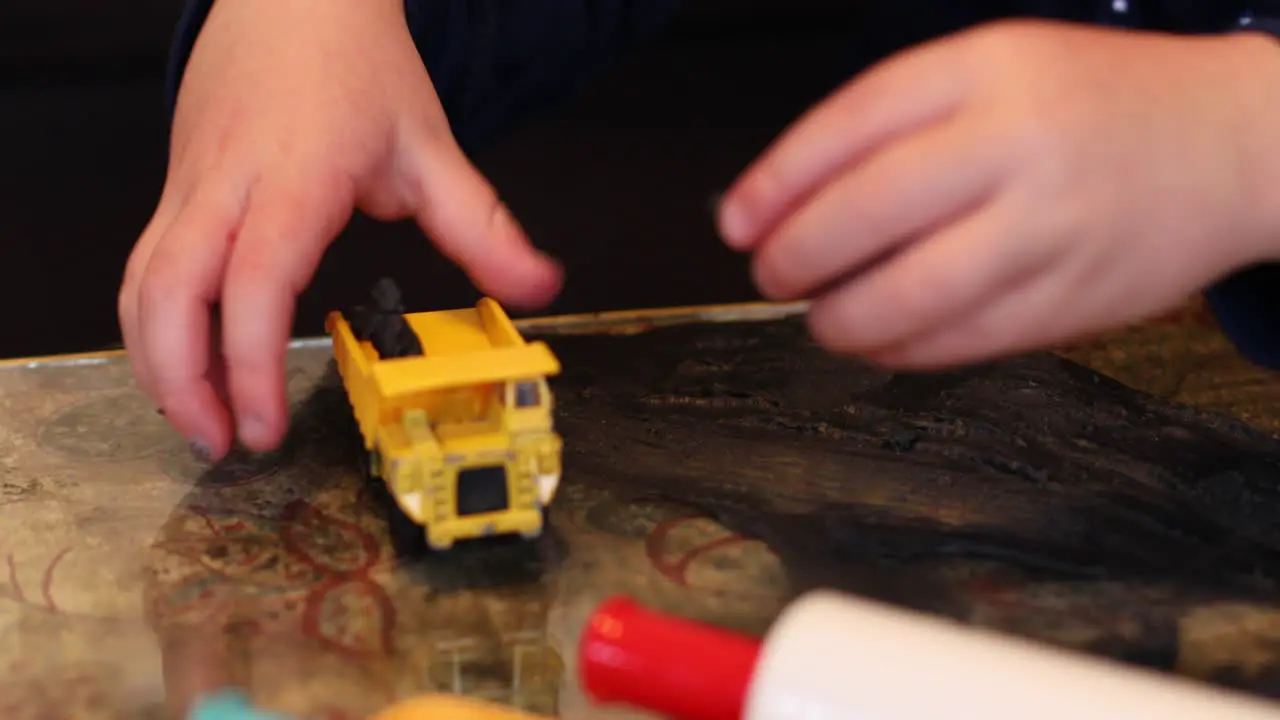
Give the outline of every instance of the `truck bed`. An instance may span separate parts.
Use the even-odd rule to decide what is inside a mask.
[[[420,355],[382,359],[369,341],[358,340],[342,313],[332,313],[327,324],[334,343],[334,355],[367,446],[372,448],[372,440],[381,424],[398,417],[401,409],[426,393],[441,389],[481,385],[515,379],[551,376],[560,372],[559,361],[543,342],[526,342],[499,304],[490,298],[483,298],[472,308],[404,314],[404,318],[419,340],[424,352]]]
[[[512,341],[494,321],[476,308],[407,314],[405,319],[422,344],[424,355],[435,357],[469,354],[522,343]]]

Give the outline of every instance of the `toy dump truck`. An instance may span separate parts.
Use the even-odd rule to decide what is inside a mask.
[[[374,289],[374,306],[329,314],[325,328],[332,337],[334,356],[363,441],[365,470],[370,479],[384,483],[391,498],[389,522],[393,542],[399,554],[448,549],[458,540],[516,533],[532,540],[542,534],[546,508],[555,496],[561,473],[561,440],[553,425],[553,399],[546,379],[560,372],[559,361],[544,342],[526,342],[498,302],[484,297],[473,308],[405,314],[396,285],[384,279]]]

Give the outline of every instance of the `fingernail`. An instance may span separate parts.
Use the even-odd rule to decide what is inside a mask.
[[[213,456],[209,445],[202,441],[199,440],[190,442],[190,451],[193,457],[199,462],[203,464],[208,464],[212,462]]]
[[[549,268],[557,274],[563,273],[564,268],[563,263],[556,257],[542,251],[538,251],[541,261]]]
[[[721,202],[717,207],[717,221],[718,229],[723,241],[732,248],[741,249],[746,243],[745,235],[748,229],[746,225],[747,219],[741,211],[739,205],[731,203],[726,205]]]
[[[265,433],[266,429],[266,425],[259,416],[250,413],[241,419],[238,426],[238,433],[242,442],[246,444],[258,444]]]

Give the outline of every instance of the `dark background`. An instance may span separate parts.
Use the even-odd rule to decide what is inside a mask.
[[[695,1],[670,30],[574,102],[525,124],[475,158],[537,242],[564,261],[568,271],[566,290],[550,312],[573,312],[756,299],[744,259],[725,250],[713,233],[708,200],[798,113],[839,83],[853,53],[876,55],[868,36],[886,45],[884,33],[850,32],[876,23],[849,0],[703,1]],[[119,343],[114,299],[128,251],[150,215],[162,184],[168,121],[163,105],[163,69],[181,0],[131,0],[125,3],[6,0],[0,7],[0,180],[0,300],[7,311],[0,342],[0,357],[93,350]],[[411,309],[465,306],[476,293],[461,273],[442,260],[410,224],[381,225],[358,216],[328,254],[299,307],[298,334],[320,334],[324,312],[362,298],[376,278],[390,273],[400,281]]]

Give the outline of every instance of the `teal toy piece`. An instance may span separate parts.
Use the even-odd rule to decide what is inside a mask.
[[[254,709],[246,695],[236,690],[221,690],[203,697],[196,701],[187,716],[187,720],[293,720],[284,716]]]

